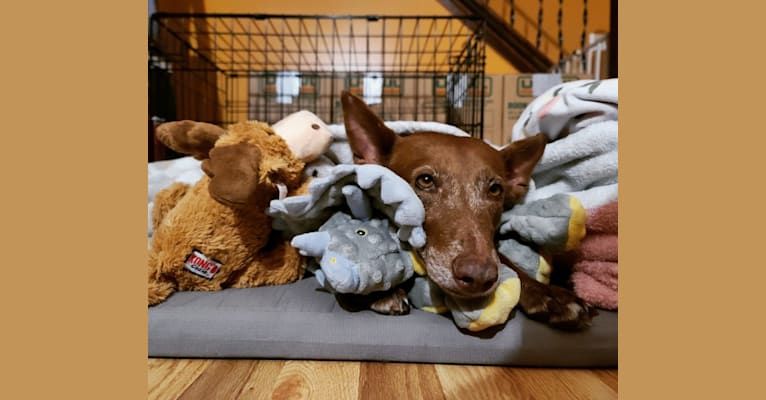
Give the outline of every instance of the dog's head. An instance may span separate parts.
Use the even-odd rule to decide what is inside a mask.
[[[371,163],[386,166],[409,183],[423,203],[426,217],[424,227],[428,241],[420,251],[429,277],[449,295],[465,298],[484,296],[496,289],[500,261],[496,251],[494,235],[504,209],[522,200],[527,191],[532,170],[542,156],[546,141],[543,134],[516,142],[499,151],[478,139],[427,132],[419,132],[400,137],[384,125],[383,121],[370,110],[362,100],[345,91],[341,95],[347,136],[357,164]]]

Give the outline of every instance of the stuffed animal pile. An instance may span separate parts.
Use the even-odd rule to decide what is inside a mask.
[[[160,303],[177,290],[218,290],[229,287],[250,287],[293,282],[302,277],[309,256],[308,269],[312,271],[321,287],[333,293],[365,294],[390,289],[415,277],[407,296],[413,306],[426,311],[450,315],[458,327],[475,332],[507,322],[520,297],[520,279],[510,267],[501,265],[497,290],[486,298],[468,300],[451,298],[430,281],[416,251],[427,241],[422,225],[425,217],[422,203],[408,183],[384,166],[346,164],[340,159],[348,147],[333,130],[312,114],[305,111],[292,115],[270,127],[261,122],[244,122],[224,128],[188,120],[160,125],[157,138],[172,149],[201,159],[205,175],[194,186],[176,183],[157,194],[153,211],[153,234],[149,256],[149,305]],[[548,283],[551,271],[550,256],[576,247],[585,234],[585,211],[575,197],[559,195],[514,207],[504,213],[498,230],[499,252],[540,281]]]
[[[303,277],[305,261],[279,232],[272,232],[270,219],[265,212],[271,199],[305,191],[304,165],[321,155],[330,144],[331,137],[326,125],[315,115],[304,111],[289,116],[275,125],[285,135],[280,135],[265,123],[251,121],[234,124],[225,129],[211,124],[188,121],[170,122],[159,126],[156,133],[158,139],[171,149],[203,160],[201,165],[205,175],[194,186],[176,182],[156,195],[152,212],[153,234],[150,245],[148,261],[148,305],[156,305],[178,290],[218,290],[229,287],[248,287],[288,283]]]

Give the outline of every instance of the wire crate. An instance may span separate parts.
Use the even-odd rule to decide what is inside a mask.
[[[481,137],[483,121],[483,90],[485,59],[484,22],[473,17],[277,15],[253,14],[189,14],[155,13],[150,20],[149,45],[150,117],[155,121],[189,119],[225,125],[250,118],[273,123],[293,112],[303,109],[311,110],[327,123],[343,123],[343,118],[339,95],[342,90],[348,90],[360,97],[385,120],[418,120],[450,123],[477,137]]]

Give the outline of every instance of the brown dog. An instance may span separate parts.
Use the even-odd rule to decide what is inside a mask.
[[[512,144],[500,151],[475,138],[460,137],[431,132],[419,132],[406,136],[399,136],[384,125],[382,120],[372,112],[362,100],[345,91],[341,95],[346,133],[357,164],[371,163],[386,166],[409,183],[423,203],[426,215],[424,226],[428,243],[419,251],[430,279],[452,297],[471,298],[489,295],[497,286],[500,261],[517,271],[521,281],[520,309],[532,318],[562,329],[580,329],[589,325],[594,312],[570,291],[537,282],[496,251],[495,231],[503,211],[522,200],[527,191],[532,171],[542,155],[546,144],[545,136],[541,134]],[[391,314],[406,313],[409,309],[404,292],[400,288],[389,295],[377,295],[369,306],[375,311]]]

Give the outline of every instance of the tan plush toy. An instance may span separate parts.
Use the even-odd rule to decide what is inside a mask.
[[[272,232],[270,219],[265,213],[271,199],[276,198],[281,193],[298,194],[305,189],[302,173],[305,164],[326,150],[331,140],[327,127],[317,118],[302,114],[299,119],[307,123],[285,123],[290,129],[291,141],[301,146],[304,159],[298,158],[284,139],[265,123],[251,121],[234,124],[226,130],[211,124],[189,121],[170,122],[159,126],[156,133],[158,140],[174,150],[203,160],[201,165],[205,175],[194,186],[176,183],[156,194],[152,213],[153,234],[148,257],[148,305],[157,305],[177,290],[218,290],[229,287],[239,288],[288,283],[301,278],[304,271],[304,260],[277,231]],[[299,120],[294,116],[288,116],[285,120]]]

